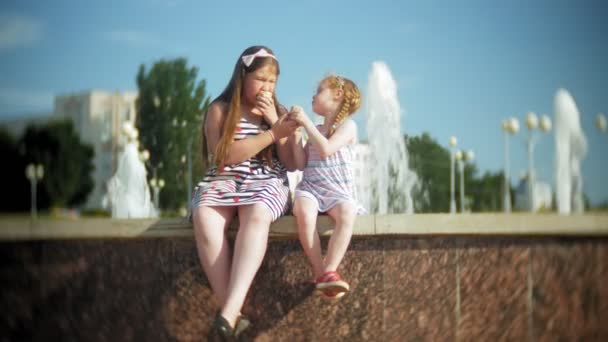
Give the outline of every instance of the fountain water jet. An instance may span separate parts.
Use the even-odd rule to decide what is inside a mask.
[[[113,177],[108,181],[108,195],[112,208],[112,218],[154,218],[158,217],[158,212],[154,207],[150,199],[150,191],[147,182],[147,174],[144,163],[140,159],[138,150],[137,131],[132,125],[128,123],[123,128],[123,132],[127,138],[127,142],[118,164],[117,170]]]
[[[556,191],[557,206],[559,214],[582,213],[584,210],[582,191],[583,181],[580,164],[587,154],[587,141],[580,124],[580,116],[579,111],[573,98],[567,90],[563,89],[559,89],[556,93],[554,102],[555,110],[555,149]]]
[[[371,212],[375,211],[379,214],[396,213],[413,213],[414,206],[411,194],[412,189],[417,182],[417,175],[408,168],[408,156],[401,128],[401,109],[397,94],[397,85],[387,65],[383,62],[373,62],[369,77],[367,95],[367,134],[370,148],[371,178]]]

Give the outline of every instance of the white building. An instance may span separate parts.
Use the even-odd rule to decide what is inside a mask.
[[[120,132],[123,122],[128,121],[134,123],[136,118],[135,103],[137,92],[112,92],[96,90],[80,93],[55,96],[54,117],[64,117],[73,119],[75,129],[79,134],[83,142],[90,144],[95,150],[93,179],[95,185],[84,206],[86,208],[102,208],[102,197],[107,193],[106,183],[112,176],[116,169],[120,151],[125,142]]]
[[[357,196],[358,201],[369,214],[371,211],[371,181],[370,177],[371,173],[371,151],[369,145],[359,143],[355,145],[355,159],[353,165]]]
[[[533,212],[536,212],[540,210],[547,210],[552,208],[552,198],[553,194],[551,186],[549,184],[542,182],[535,182],[533,185],[534,196],[533,197]],[[515,209],[522,211],[530,211],[530,200],[528,182],[527,172],[520,175],[520,181],[515,191]]]

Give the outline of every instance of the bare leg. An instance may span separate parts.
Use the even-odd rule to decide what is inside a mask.
[[[218,302],[221,308],[225,304],[230,273],[230,248],[224,232],[226,228],[230,223],[235,213],[235,207],[210,207],[202,206],[193,210],[193,221],[196,244],[199,258],[205,273],[209,281]]]
[[[324,271],[321,247],[319,235],[316,228],[316,224],[318,213],[318,205],[313,201],[304,197],[298,197],[295,201],[293,213],[296,217],[297,222],[299,239],[303,249],[312,267],[313,273],[313,279],[316,279],[322,275]]]
[[[350,203],[340,203],[328,211],[328,215],[332,217],[336,223],[335,228],[329,241],[325,262],[325,271],[336,271],[345,254],[351,239],[354,224],[356,216],[356,206]]]
[[[234,254],[230,276],[230,280],[227,287],[227,296],[225,304],[221,311],[221,315],[234,327],[236,320],[243,305],[248,291],[255,276],[263,260],[267,246],[269,228],[272,218],[270,211],[263,204],[255,204],[238,207],[239,219],[240,224],[234,247]]]

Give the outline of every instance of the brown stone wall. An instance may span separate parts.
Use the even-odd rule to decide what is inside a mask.
[[[310,271],[297,240],[271,240],[265,260],[254,282],[243,311],[255,324],[247,333],[246,340],[268,341],[351,340],[389,341],[490,341],[494,340],[531,341],[552,341],[563,340],[608,341],[608,238],[528,238],[420,237],[378,236],[354,239],[339,272],[351,285],[352,290],[339,302],[331,303],[314,294]],[[204,341],[217,307],[199,264],[193,239],[184,237],[166,238],[1,242],[0,247],[0,341]]]

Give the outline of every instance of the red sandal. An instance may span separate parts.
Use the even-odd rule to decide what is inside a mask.
[[[328,297],[339,298],[343,296],[345,292],[349,291],[349,284],[341,279],[338,273],[334,271],[324,272],[323,276],[317,277],[315,286],[317,290],[321,291],[324,295]]]

